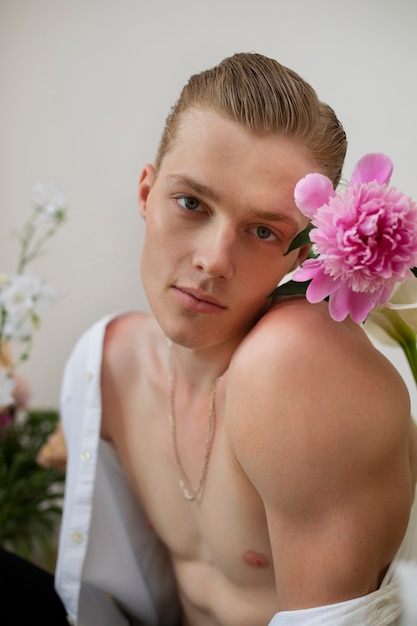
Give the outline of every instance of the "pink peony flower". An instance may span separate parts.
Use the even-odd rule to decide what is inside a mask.
[[[363,322],[372,309],[385,303],[396,285],[413,276],[410,268],[417,265],[417,207],[413,200],[388,184],[393,169],[391,160],[383,154],[366,154],[355,166],[349,185],[339,193],[334,192],[330,179],[320,174],[308,174],[295,187],[295,201],[300,211],[310,218],[314,227],[310,232],[310,240],[314,243],[318,257],[306,260],[293,276],[293,280],[299,282],[311,280],[306,293],[309,302],[318,302],[328,297],[330,315],[337,321],[342,321],[349,313],[355,322]]]

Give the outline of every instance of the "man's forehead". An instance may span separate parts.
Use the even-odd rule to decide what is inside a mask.
[[[257,155],[257,161],[261,166],[263,162],[269,161],[272,167],[280,167],[284,165],[303,166],[309,163],[309,173],[318,172],[318,167],[311,155],[304,145],[297,139],[277,130],[265,131],[255,131],[221,113],[207,107],[197,107],[193,106],[182,113],[179,123],[168,150],[164,157],[166,158],[173,154],[178,154],[185,158],[198,159],[205,150],[211,150],[215,155],[220,153],[225,154],[227,158],[233,159],[252,152]],[[186,151],[190,149],[196,150],[191,154]]]

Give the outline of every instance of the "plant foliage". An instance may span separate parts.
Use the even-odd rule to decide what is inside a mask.
[[[62,510],[61,506],[64,489],[65,473],[55,468],[46,468],[39,465],[36,460],[39,450],[56,427],[58,419],[58,413],[54,411],[29,410],[24,412],[21,416],[17,415],[7,424],[0,426],[0,546],[33,561],[46,562],[53,552],[56,529],[59,522]]]

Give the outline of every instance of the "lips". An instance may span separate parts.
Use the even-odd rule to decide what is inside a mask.
[[[177,300],[186,308],[197,311],[198,312],[211,314],[215,313],[219,313],[227,309],[216,298],[200,290],[187,287],[172,286],[173,293]]]

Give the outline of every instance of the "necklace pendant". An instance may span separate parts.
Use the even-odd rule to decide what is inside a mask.
[[[187,488],[183,479],[179,479],[179,485],[185,499],[189,501],[194,501],[196,498],[198,494],[192,494]]]

